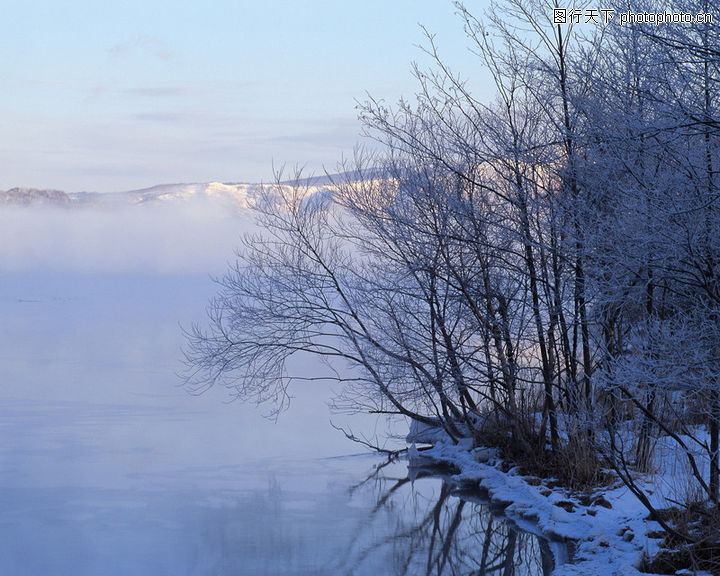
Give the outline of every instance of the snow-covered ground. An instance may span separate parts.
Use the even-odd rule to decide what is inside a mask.
[[[450,462],[461,470],[452,478],[462,484],[478,485],[487,491],[492,501],[504,508],[507,515],[528,531],[536,531],[555,540],[573,542],[573,552],[571,561],[555,567],[554,576],[618,576],[647,574],[638,570],[643,555],[652,556],[658,552],[661,540],[655,536],[661,532],[660,524],[648,519],[648,511],[628,489],[618,483],[610,487],[599,488],[589,496],[589,501],[582,495],[557,486],[552,478],[541,479],[523,476],[516,467],[505,472],[495,451],[480,447],[473,450],[466,442],[456,445],[440,440],[431,449],[418,453],[411,448],[415,457],[428,462]],[[665,499],[683,497],[682,491],[687,485],[687,470],[679,462],[677,454],[669,443],[660,443],[657,452],[655,472],[640,482],[647,490],[655,504],[669,505]]]

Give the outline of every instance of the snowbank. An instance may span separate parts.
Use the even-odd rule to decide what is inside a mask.
[[[558,564],[553,574],[557,576],[628,576],[644,574],[638,570],[643,554],[655,555],[661,540],[648,537],[661,529],[658,523],[647,520],[647,511],[625,486],[604,488],[584,498],[555,485],[552,480],[521,476],[516,468],[504,473],[500,468],[500,462],[493,451],[486,448],[469,449],[467,445],[456,445],[441,440],[430,449],[422,452],[421,457],[426,462],[430,459],[443,463],[450,463],[461,471],[452,478],[462,484],[476,483],[488,493],[492,502],[505,508],[506,515],[523,527],[557,541],[571,541],[575,542],[573,557],[568,564],[566,558],[556,558]]]

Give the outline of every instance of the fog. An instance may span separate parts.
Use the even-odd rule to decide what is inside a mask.
[[[262,417],[263,410],[232,401],[224,389],[193,397],[181,384],[183,328],[205,320],[205,307],[217,288],[212,278],[223,273],[243,234],[253,225],[247,214],[232,214],[224,207],[207,202],[171,206],[131,207],[115,210],[13,209],[0,213],[0,312],[3,322],[0,331],[5,419],[2,426],[12,427],[19,442],[35,442],[42,435],[49,445],[39,443],[18,452],[28,454],[47,449],[62,456],[56,449],[61,442],[73,443],[74,425],[97,427],[94,444],[120,450],[108,465],[120,467],[123,459],[133,460],[133,467],[157,466],[163,461],[176,459],[178,464],[240,462],[257,453],[310,454],[313,444],[322,443],[321,456],[347,452],[347,441],[329,427],[330,413],[327,406],[331,386],[326,383],[307,384],[294,391],[293,408],[276,423]],[[27,402],[51,411],[38,423],[22,422],[28,415]],[[303,436],[286,432],[295,425],[303,428]],[[303,369],[313,372],[314,363]]]
[[[64,271],[101,273],[217,274],[222,272],[227,262],[232,259],[242,233],[251,227],[252,219],[247,213],[239,213],[231,206],[209,198],[196,198],[189,201],[175,201],[145,205],[124,205],[104,207],[70,208],[40,206],[28,207],[4,207],[0,214],[0,271]]]
[[[276,422],[264,419],[257,407],[229,401],[226,390],[216,389],[198,397],[188,393],[177,374],[182,370],[183,326],[203,321],[207,302],[217,289],[210,276],[221,274],[250,223],[247,216],[232,214],[224,206],[191,203],[166,207],[129,207],[118,210],[28,208],[3,210],[0,215],[0,373],[2,383],[0,465],[0,572],[31,574],[64,573],[81,574],[206,573],[204,561],[224,555],[220,541],[190,544],[225,518],[216,500],[219,495],[232,500],[237,514],[239,503],[267,490],[269,478],[282,474],[282,486],[317,494],[329,482],[315,471],[286,474],[299,462],[312,462],[362,451],[330,427],[330,384],[318,382],[296,388],[290,409]],[[315,374],[315,364],[300,365],[307,374]]]

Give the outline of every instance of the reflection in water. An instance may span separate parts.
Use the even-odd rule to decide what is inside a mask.
[[[373,475],[357,484],[377,459],[372,455],[283,463],[273,469],[233,468],[216,470],[216,475],[191,470],[179,471],[189,486],[181,489],[159,479],[152,484],[170,487],[155,490],[21,487],[3,490],[0,500],[0,573],[33,576],[56,574],[119,576],[128,574],[219,575],[367,576],[390,575],[548,575],[553,568],[553,548],[561,547],[516,527],[474,496],[454,492],[452,485],[439,478],[409,479],[403,462],[376,469]],[[228,479],[234,479],[235,488],[227,488]]]
[[[223,403],[218,396],[191,397],[179,388],[175,375],[182,336],[176,324],[188,324],[215,290],[206,277],[104,275],[40,272],[3,276],[0,285],[0,433],[0,574],[98,576],[210,576],[301,576],[376,576],[390,574],[546,574],[550,565],[549,544],[516,529],[476,500],[455,494],[438,478],[407,479],[407,464],[398,461],[378,469],[376,455],[340,457],[354,448],[327,424],[329,391],[319,383],[306,382],[278,424],[262,420],[254,406]]]
[[[428,476],[392,477],[381,467],[355,490],[372,488],[376,495],[376,502],[362,531],[379,536],[369,544],[364,534],[354,540],[341,571],[348,574],[368,574],[364,567],[369,558],[384,556],[390,559],[392,567],[388,572],[396,576],[407,575],[472,575],[483,576],[548,575],[553,571],[557,557],[558,561],[568,560],[565,546],[521,529],[491,509],[490,504],[475,492],[460,491],[450,482],[437,477]],[[389,521],[392,529],[385,534],[373,524],[381,525]]]

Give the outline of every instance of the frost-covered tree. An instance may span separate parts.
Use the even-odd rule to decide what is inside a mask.
[[[690,471],[688,509],[697,509],[696,499],[718,509],[718,469],[717,288],[720,239],[717,210],[717,133],[718,39],[714,28],[704,25],[658,27],[638,25],[610,28],[606,37],[608,49],[603,54],[603,74],[594,79],[590,108],[592,136],[588,141],[599,197],[606,198],[593,235],[589,273],[598,295],[594,316],[600,327],[598,385],[603,399],[610,446],[598,446],[649,509],[654,504],[634,481],[634,471],[653,468],[653,445],[673,443]],[[647,4],[656,11],[708,11],[708,3]],[[706,537],[686,526],[666,525],[679,539],[696,544]]]
[[[554,3],[537,0],[505,0],[479,19],[460,4],[456,5],[471,47],[494,80],[497,96],[490,104],[474,97],[463,77],[448,67],[430,34],[426,51],[434,63],[429,69],[414,68],[420,86],[416,100],[391,107],[373,98],[360,107],[367,134],[382,145],[377,155],[360,156],[319,193],[299,181],[268,186],[255,208],[265,232],[247,239],[237,264],[221,282],[222,291],[211,307],[211,329],[194,331],[189,352],[194,381],[202,386],[222,381],[243,397],[283,407],[292,373],[286,371],[290,357],[305,353],[322,356],[348,385],[342,404],[360,410],[397,414],[444,429],[451,438],[501,445],[507,456],[565,472],[569,481],[590,481],[610,465],[652,510],[652,504],[632,475],[652,468],[654,443],[671,441],[678,446],[704,503],[717,510],[720,490],[720,212],[718,205],[720,38],[712,25],[650,27],[642,25],[582,27],[552,23]],[[682,0],[638,6],[656,11],[711,12],[706,0]],[[698,536],[665,523],[689,543]]]

